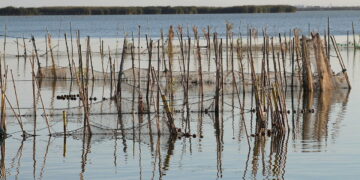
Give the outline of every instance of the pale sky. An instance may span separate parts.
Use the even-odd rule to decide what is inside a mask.
[[[225,6],[248,5],[253,5],[276,4],[299,5],[309,5],[332,6],[360,6],[360,0],[269,0],[206,0],[0,0],[0,7],[12,6],[17,7],[28,7],[51,6],[191,6],[189,5],[198,6]]]

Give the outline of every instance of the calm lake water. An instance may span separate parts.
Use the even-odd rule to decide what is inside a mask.
[[[291,29],[298,28],[302,29],[304,32],[315,31],[323,32],[327,27],[327,18],[330,17],[331,31],[334,35],[346,35],[347,31],[352,32],[351,23],[354,22],[355,28],[360,29],[360,11],[320,11],[316,12],[303,12],[289,13],[267,14],[215,14],[193,15],[131,15],[93,16],[8,16],[0,17],[0,28],[3,32],[5,24],[7,27],[9,36],[26,37],[33,35],[39,37],[43,37],[47,30],[55,37],[59,34],[59,29],[61,38],[64,32],[69,32],[71,21],[73,30],[80,30],[83,36],[100,37],[122,37],[125,32],[137,32],[138,25],[141,25],[142,32],[148,34],[153,37],[159,37],[161,28],[167,29],[171,25],[182,25],[191,29],[194,25],[201,29],[211,25],[213,31],[221,32],[225,32],[225,22],[234,23],[234,29],[240,29],[241,33],[246,34],[246,29],[254,27],[259,29],[266,28],[270,34],[286,33],[288,34]]]
[[[249,148],[243,124],[239,113],[237,96],[231,95],[231,89],[225,89],[225,111],[220,116],[222,124],[220,130],[214,127],[214,114],[190,113],[191,131],[197,138],[172,139],[167,136],[129,134],[109,135],[95,135],[91,137],[76,136],[62,137],[49,137],[42,111],[42,107],[38,94],[36,98],[39,113],[36,119],[37,136],[23,140],[17,121],[9,106],[7,110],[8,132],[10,136],[1,143],[1,177],[5,179],[359,179],[360,159],[360,119],[360,52],[351,48],[340,50],[352,84],[352,91],[340,90],[324,93],[314,93],[313,97],[305,96],[296,90],[293,99],[288,92],[286,99],[289,110],[292,105],[297,112],[288,114],[290,128],[289,133],[283,137],[250,138]],[[308,35],[308,28],[322,32],[327,28],[327,18],[330,17],[332,34],[342,37],[351,31],[351,22],[354,22],[356,32],[360,32],[360,11],[331,11],[327,12],[300,12],[288,14],[234,14],[212,15],[167,15],[105,16],[54,16],[0,17],[0,28],[2,33],[6,23],[8,36],[6,52],[6,64],[13,71],[18,93],[22,114],[28,115],[32,114],[33,99],[30,62],[22,57],[17,58],[16,37],[28,37],[32,34],[36,36],[40,54],[44,51],[46,29],[55,36],[63,37],[63,32],[69,32],[70,21],[74,30],[78,28],[83,36],[88,35],[94,38],[103,37],[112,41],[104,46],[115,51],[115,37],[122,38],[124,32],[137,31],[137,25],[141,25],[143,34],[149,33],[153,37],[159,37],[161,27],[166,33],[170,25],[198,26],[202,28],[210,25],[214,31],[225,32],[225,21],[234,23],[234,32],[239,26],[242,33],[246,33],[246,27],[267,28],[270,34],[289,32],[293,28],[300,28]],[[79,105],[78,101],[60,101],[56,99],[57,94],[78,94],[77,86],[68,81],[45,81],[41,83],[40,92],[48,112],[62,112],[58,108],[73,107]],[[117,125],[117,114],[92,115],[91,120],[96,126],[112,128]],[[110,96],[110,84],[102,81],[95,81],[94,85],[90,84],[92,95],[101,99]],[[247,111],[251,106],[251,93],[246,93],[247,110],[244,118],[250,135],[255,132],[255,115]],[[67,66],[67,58],[64,54],[64,49],[57,51],[57,47],[64,48],[64,40],[53,42],[56,62],[62,66]],[[72,131],[82,127],[83,117],[73,110],[69,117],[68,130]],[[62,115],[49,117],[52,132],[62,132]],[[93,105],[96,112],[110,111],[115,106],[109,101]],[[125,106],[131,106],[132,102],[131,95],[134,89],[130,81],[124,84],[124,95],[129,101]],[[34,117],[22,116],[26,132],[32,133],[34,127]],[[16,102],[10,76],[7,90],[11,103],[15,108]],[[182,86],[177,88],[175,97],[179,110],[183,101]],[[138,115],[126,114],[122,117],[128,125],[133,121],[140,121]],[[178,127],[184,127],[184,113],[176,113],[176,123]],[[195,107],[198,97],[198,88],[194,87],[190,92]],[[315,113],[299,113],[305,104],[309,104]],[[94,55],[94,68],[100,71],[99,55]],[[205,92],[205,100],[213,99],[213,92]],[[335,68],[339,66],[335,56],[331,61]],[[151,115],[142,117],[152,121],[157,118]],[[31,42],[27,41],[28,53],[31,53]],[[45,57],[41,56],[41,64],[46,64]],[[145,55],[141,66],[147,66]],[[119,61],[120,57],[113,55],[115,62]],[[131,67],[130,62],[126,62],[125,69]],[[93,50],[98,51],[98,44],[94,44]],[[23,45],[19,51],[23,53]],[[332,51],[331,56],[337,55]],[[3,42],[0,49],[3,51]],[[197,67],[195,62],[192,66]]]

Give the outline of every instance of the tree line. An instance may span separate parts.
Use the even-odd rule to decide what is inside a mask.
[[[15,7],[9,6],[11,7],[0,8],[0,16],[27,15],[127,15],[150,14],[209,14],[232,13],[280,13],[284,12],[288,13],[292,12],[296,12],[296,7],[285,5],[271,5],[253,6],[244,6],[222,7],[208,7],[186,6],[178,6],[174,7],[168,6],[159,6],[137,7],[45,7],[33,8]]]
[[[314,6],[307,6],[309,7],[305,7],[297,8],[298,11],[333,11],[337,10],[335,11],[350,10],[360,10],[360,6],[338,6],[330,7]]]

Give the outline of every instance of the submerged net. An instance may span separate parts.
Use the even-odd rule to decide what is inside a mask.
[[[73,67],[72,69],[73,73],[71,73],[70,68],[66,67],[56,67],[55,71],[53,67],[42,67],[38,72],[37,78],[51,79],[55,79],[55,75],[57,79],[74,79],[75,77],[70,75],[75,72],[79,72],[77,67],[75,71]],[[252,86],[253,82],[252,78],[250,73],[242,73],[239,71],[234,71],[234,73],[230,71],[223,71],[223,84],[227,85],[231,85],[235,82],[239,85],[243,84],[247,87]],[[147,81],[148,69],[138,68],[123,70],[122,81],[137,81],[139,80],[143,82]],[[106,72],[94,71],[89,70],[89,79],[100,80],[110,80],[117,81],[118,76],[118,72],[110,73]],[[301,81],[302,77],[300,73],[294,71],[294,74],[285,71],[285,77],[282,78],[287,79],[286,86],[301,87],[302,83]],[[335,74],[334,73],[332,77],[337,87],[344,88],[348,87],[343,71],[339,73]],[[202,78],[204,84],[216,84],[216,72],[202,72]],[[195,85],[200,85],[199,72],[195,71],[189,71],[189,82],[192,86]],[[172,72],[172,82],[179,85],[183,82],[185,77],[183,72],[175,71],[177,72]],[[169,81],[169,72],[159,71],[159,82],[165,82]],[[267,75],[270,82],[271,83],[275,82],[275,76],[279,76],[280,73],[284,76],[282,71],[277,74],[274,72],[269,72]],[[320,80],[317,68],[313,68],[313,77],[318,80],[315,83],[315,87]],[[310,62],[313,64],[317,61],[312,53],[310,57]],[[261,77],[261,73],[257,73],[256,75],[259,80]],[[235,81],[234,82],[233,73],[235,77]],[[317,67],[314,64],[313,67]],[[293,78],[293,81],[290,80]]]

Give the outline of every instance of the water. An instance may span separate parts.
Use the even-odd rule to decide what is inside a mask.
[[[223,121],[221,130],[214,128],[214,113],[204,114],[190,113],[191,132],[198,136],[194,138],[171,139],[165,135],[160,138],[155,135],[152,140],[148,135],[137,136],[129,135],[96,135],[86,139],[81,136],[55,137],[48,136],[44,117],[37,116],[37,127],[39,136],[22,139],[15,117],[8,117],[8,131],[11,136],[2,143],[1,174],[4,179],[73,179],[249,179],[358,179],[360,138],[358,131],[360,127],[359,117],[360,87],[360,73],[359,53],[351,49],[340,49],[353,86],[352,91],[342,90],[325,93],[315,93],[314,98],[304,97],[296,91],[294,105],[296,110],[302,109],[304,104],[309,103],[311,108],[315,108],[315,113],[292,113],[288,115],[291,128],[288,135],[280,138],[250,138],[250,150],[238,109],[232,110],[231,105],[238,106],[237,98],[231,95],[225,95],[225,112],[219,116]],[[142,24],[144,31],[151,31],[151,36],[158,37],[160,27],[166,28],[171,24],[197,25],[203,27],[210,25],[220,32],[224,32],[225,20],[235,23],[248,24],[258,27],[268,26],[270,32],[288,32],[290,28],[299,27],[306,31],[309,23],[312,28],[322,30],[326,28],[327,17],[331,16],[332,32],[337,35],[344,35],[351,30],[351,20],[358,27],[358,11],[333,12],[299,12],[291,14],[191,15],[141,16],[49,16],[27,17],[0,17],[2,28],[6,22],[9,36],[23,36],[37,35],[39,50],[43,50],[45,27],[53,34],[57,34],[61,23],[62,31],[68,31],[68,22],[72,22],[73,28],[81,30],[82,35],[89,35],[93,37],[106,37],[111,41],[111,50],[115,49],[114,37],[122,36],[121,26],[126,27],[126,31],[136,31],[137,24]],[[15,39],[8,39],[8,46],[6,50],[7,63],[14,74],[19,95],[21,111],[31,113],[32,101],[32,88],[30,63],[22,58],[16,58],[16,48]],[[43,81],[40,89],[47,111],[78,105],[78,101],[72,102],[55,100],[58,94],[67,94],[72,85],[72,93],[77,93],[77,85],[62,81]],[[92,91],[96,97],[109,97],[111,84],[97,80]],[[117,115],[94,115],[91,120],[106,127],[117,121]],[[68,130],[73,130],[82,127],[83,116],[70,114]],[[62,116],[49,117],[52,132],[62,132]],[[248,111],[245,116],[249,134],[254,133],[255,121]],[[25,130],[32,134],[34,121],[33,117],[23,117]],[[8,94],[14,107],[15,100],[11,81],[8,81]],[[60,65],[67,65],[66,56],[61,55],[64,51],[60,49],[60,56],[55,58]],[[177,113],[175,119],[178,127],[183,127],[183,113]],[[123,117],[125,122],[139,121],[139,117],[128,114]],[[131,98],[132,87],[129,81],[124,91],[127,98]],[[175,98],[180,105],[182,101],[182,88],[178,87]],[[198,100],[196,87],[190,90],[194,103]],[[288,106],[292,104],[290,92],[286,99]],[[251,95],[247,93],[246,100],[249,108]],[[333,69],[337,67],[337,60],[332,58]],[[100,63],[95,61],[95,69],[100,70]],[[205,99],[213,97],[211,93],[205,95]],[[59,47],[64,48],[64,41],[60,41]],[[94,55],[94,59],[98,60],[99,56]],[[8,106],[8,115],[12,114]],[[40,61],[45,64],[43,56]],[[37,107],[41,108],[40,100]],[[27,41],[29,50],[31,45]]]
[[[221,32],[225,32],[225,22],[233,23],[237,32],[240,27],[241,34],[247,34],[246,29],[254,27],[259,29],[266,28],[270,34],[285,33],[289,34],[290,29],[299,28],[308,34],[309,30],[323,32],[327,27],[327,19],[329,16],[331,23],[331,32],[335,35],[345,35],[349,31],[351,35],[351,23],[354,22],[356,30],[360,27],[359,21],[360,11],[320,11],[316,12],[306,11],[306,12],[266,14],[216,14],[182,15],[126,15],[98,16],[6,16],[0,17],[0,29],[3,30],[6,24],[9,36],[20,37],[24,36],[29,38],[32,34],[37,37],[43,37],[47,30],[55,37],[59,35],[62,37],[64,32],[69,32],[71,21],[73,30],[80,30],[83,36],[100,37],[123,37],[124,33],[136,32],[140,24],[143,32],[154,37],[159,37],[161,28],[167,29],[171,25],[182,25],[191,29],[194,25],[198,26],[200,30],[210,25],[213,31]]]

